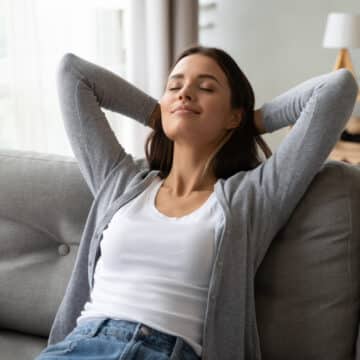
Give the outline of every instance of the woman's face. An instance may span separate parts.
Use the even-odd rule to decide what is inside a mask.
[[[159,102],[161,110],[162,124],[164,131],[168,138],[176,142],[190,144],[193,146],[198,146],[206,144],[217,144],[224,136],[229,128],[233,128],[239,125],[240,117],[240,112],[232,110],[230,105],[231,91],[226,76],[220,67],[212,58],[199,54],[194,54],[182,58],[175,66],[169,75],[165,91]],[[194,111],[174,111],[177,107],[183,104]]]

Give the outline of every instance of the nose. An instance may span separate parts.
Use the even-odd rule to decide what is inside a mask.
[[[188,99],[186,100],[191,100],[193,99],[193,95],[192,95],[190,90],[189,87],[184,87],[179,91],[178,96],[179,100]]]

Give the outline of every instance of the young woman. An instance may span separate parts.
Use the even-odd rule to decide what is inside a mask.
[[[94,197],[80,244],[73,272],[51,330],[47,347],[36,360],[64,359],[170,359],[236,360],[262,359],[256,319],[254,291],[255,274],[274,236],[286,222],[337,141],[353,109],[358,88],[352,73],[344,69],[314,77],[290,89],[254,111],[254,95],[251,85],[234,60],[221,49],[197,46],[185,50],[176,61],[170,72],[164,93],[159,102],[113,73],[72,54],[66,54],[62,59],[58,73],[59,97],[66,130],[83,176]],[[145,143],[146,159],[134,159],[118,142],[100,107],[124,114],[154,129]],[[272,155],[259,135],[293,124],[291,131]],[[268,159],[261,161],[257,151],[256,142],[262,147]]]

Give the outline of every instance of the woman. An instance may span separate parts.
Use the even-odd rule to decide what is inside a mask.
[[[256,272],[273,238],[289,217],[336,142],[353,108],[358,87],[350,71],[344,69],[312,78],[291,89],[254,111],[254,92],[247,79],[232,58],[221,49],[196,46],[184,51],[177,59],[169,75],[164,93],[159,102],[111,72],[71,54],[64,55],[58,73],[59,96],[67,133],[84,178],[95,198],[87,219],[72,275],[52,327],[47,348],[36,359],[194,359],[219,360],[262,359],[255,313],[254,280]],[[154,129],[146,143],[146,159],[135,160],[118,142],[107,121],[101,107],[124,114]],[[295,125],[272,156],[259,134],[270,132],[291,124]],[[267,160],[261,161],[257,153],[256,141],[263,147]]]

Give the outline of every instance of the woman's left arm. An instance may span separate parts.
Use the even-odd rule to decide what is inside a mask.
[[[254,169],[243,174],[240,189],[235,190],[240,194],[233,194],[235,198],[243,199],[240,192],[247,188],[252,206],[249,210],[250,230],[254,242],[255,268],[260,264],[274,236],[286,222],[336,143],[352,112],[358,91],[358,86],[351,72],[345,69],[341,69],[333,72],[314,77],[292,88],[261,107],[262,117],[261,121],[266,132],[270,133],[285,126],[293,125],[291,130],[270,158]]]
[[[255,127],[258,133],[258,134],[262,134],[266,133],[266,129],[265,129],[263,116],[261,110],[262,109],[258,109],[254,111],[254,119]]]

